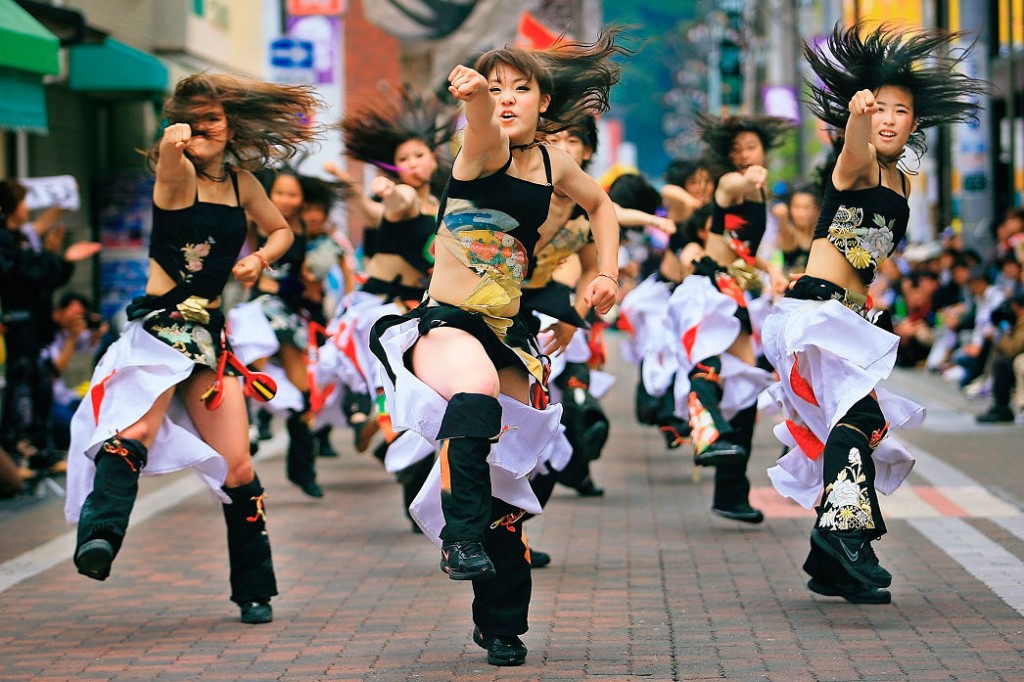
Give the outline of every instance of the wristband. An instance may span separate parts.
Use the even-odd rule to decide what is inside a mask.
[[[262,270],[267,271],[273,272],[274,271],[266,257],[262,253],[260,249],[250,254],[256,257],[260,261],[262,266]]]
[[[600,272],[595,276],[601,276],[605,277],[609,279],[618,287],[619,285],[617,278],[616,278],[611,275],[604,273],[600,273]]]

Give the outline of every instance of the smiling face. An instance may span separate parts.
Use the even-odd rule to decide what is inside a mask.
[[[410,139],[399,145],[396,149],[393,164],[399,168],[399,181],[414,188],[418,188],[428,183],[437,167],[436,157],[426,143],[418,139]]]
[[[528,78],[519,70],[509,64],[499,64],[488,76],[489,91],[495,102],[495,114],[501,127],[505,131],[513,145],[533,143],[540,114],[546,111],[550,101],[550,96],[541,92],[535,77]]]
[[[275,178],[270,194],[270,199],[286,220],[290,223],[297,217],[303,202],[303,195],[301,187],[297,178],[291,174],[281,173]]]
[[[887,85],[879,88],[875,93],[877,110],[872,116],[872,142],[875,147],[877,156],[884,162],[894,162],[901,157],[910,135],[917,129],[917,121],[914,114],[914,106],[912,94],[904,87]]]
[[[729,158],[736,170],[741,171],[753,165],[763,166],[765,161],[765,151],[760,138],[754,131],[741,131],[734,136]]]

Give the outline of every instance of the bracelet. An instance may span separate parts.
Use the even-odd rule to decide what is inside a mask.
[[[605,277],[609,279],[618,287],[619,285],[617,278],[616,278],[611,275],[604,273],[600,273],[600,272],[595,276],[601,276]]]
[[[256,250],[251,255],[255,256],[260,261],[262,266],[262,270],[267,271],[274,272],[274,271],[266,257],[262,254],[261,250]]]

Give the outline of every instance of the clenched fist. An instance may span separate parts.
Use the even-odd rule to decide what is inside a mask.
[[[192,130],[189,124],[185,123],[177,123],[167,126],[164,130],[161,146],[172,146],[176,149],[180,150],[185,148],[192,137]]]
[[[874,94],[871,90],[864,89],[857,92],[851,99],[849,105],[849,109],[852,115],[871,115],[877,111],[877,107]]]
[[[448,77],[450,83],[449,92],[457,99],[464,101],[470,101],[477,93],[486,90],[487,82],[483,75],[471,68],[463,65],[458,65],[451,72]]]

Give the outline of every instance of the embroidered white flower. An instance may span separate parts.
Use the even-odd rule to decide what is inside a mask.
[[[892,230],[884,225],[884,220],[882,227],[871,227],[867,228],[867,233],[862,240],[863,247],[870,252],[873,260],[879,262],[887,258],[892,249],[893,243],[893,237]],[[875,218],[881,219],[876,213]]]
[[[509,247],[514,246],[515,240],[512,236],[507,234],[503,234],[501,240],[501,245],[504,247]]]
[[[859,466],[862,463],[860,451],[856,448],[851,448],[848,455],[848,461],[850,464]]]
[[[860,497],[860,489],[858,485],[852,481],[848,480],[836,481],[828,497],[828,504],[835,508],[859,505]]]

